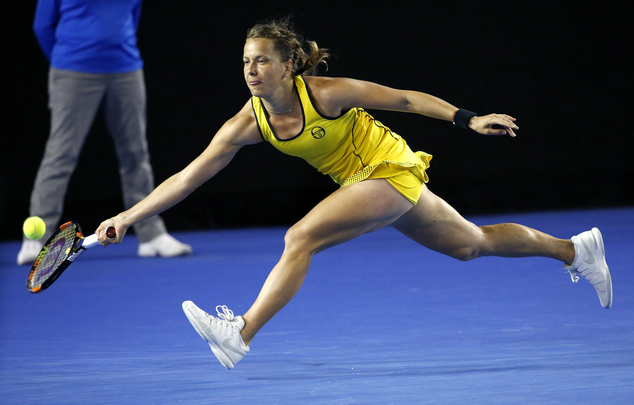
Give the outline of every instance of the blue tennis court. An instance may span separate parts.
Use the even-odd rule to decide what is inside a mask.
[[[182,313],[181,302],[188,299],[215,316],[215,305],[224,304],[240,315],[250,306],[283,248],[284,228],[221,230],[175,234],[179,239],[194,246],[193,256],[171,259],[143,259],[136,257],[136,241],[130,236],[120,246],[90,249],[49,290],[34,296],[24,288],[28,269],[14,265],[19,241],[0,243],[0,404],[438,404],[634,404],[634,276],[629,258],[634,246],[634,208],[615,209],[515,214],[468,218],[477,224],[518,222],[561,237],[569,237],[596,225],[602,231],[614,285],[614,306],[608,310],[603,309],[593,288],[583,280],[574,285],[560,263],[542,258],[516,259],[485,258],[463,263],[426,250],[389,227],[318,254],[298,296],[269,323],[251,344],[251,351],[231,372],[222,367]]]

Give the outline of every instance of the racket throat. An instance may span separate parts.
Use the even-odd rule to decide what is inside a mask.
[[[69,256],[66,260],[72,263],[75,260],[88,249],[82,245],[74,253]]]

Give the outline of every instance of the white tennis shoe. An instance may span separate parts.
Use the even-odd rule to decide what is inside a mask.
[[[239,332],[244,328],[245,323],[241,316],[234,316],[233,312],[224,305],[216,307],[218,318],[210,315],[199,308],[191,301],[186,301],[182,303],[183,310],[193,327],[198,333],[209,345],[212,351],[222,365],[231,370],[251,349],[245,344]]]
[[[17,265],[32,265],[36,259],[40,252],[46,239],[34,240],[27,240],[29,239],[23,241],[21,248],[17,256]]]
[[[602,306],[607,309],[612,306],[613,297],[611,276],[605,258],[605,250],[602,235],[598,228],[596,227],[571,238],[575,249],[575,259],[571,265],[564,265],[564,267],[570,274],[572,280],[575,284],[581,276],[592,284],[597,292]]]
[[[172,257],[188,255],[192,253],[192,248],[190,245],[180,242],[168,233],[164,233],[148,242],[139,243],[138,252],[138,256],[143,257],[154,257],[158,256],[163,257]]]

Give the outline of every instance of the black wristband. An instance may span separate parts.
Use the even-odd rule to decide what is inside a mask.
[[[477,115],[477,113],[463,109],[460,109],[455,113],[453,123],[457,126],[464,129],[469,129],[469,123],[471,119]]]

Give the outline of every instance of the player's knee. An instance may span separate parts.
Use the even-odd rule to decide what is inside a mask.
[[[478,227],[479,231],[467,241],[463,241],[464,244],[455,248],[451,255],[453,257],[462,261],[469,261],[480,257],[488,251],[489,247],[489,242],[487,236],[487,232],[482,227]]]
[[[286,233],[284,238],[285,248],[285,252],[305,252],[310,251],[310,236],[309,232],[300,225],[296,224],[289,228]]]
[[[479,257],[480,253],[478,249],[473,246],[463,246],[451,252],[450,256],[458,260],[463,261],[469,261]]]

